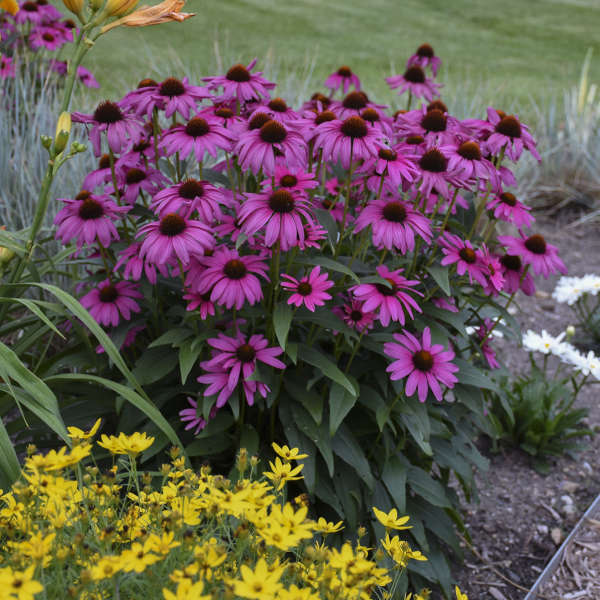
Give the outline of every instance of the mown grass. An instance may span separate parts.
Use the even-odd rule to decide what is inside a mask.
[[[193,72],[210,74],[215,68],[215,40],[225,65],[233,61],[247,62],[256,55],[263,63],[265,55],[283,71],[296,70],[315,60],[314,87],[319,86],[327,74],[342,64],[348,64],[361,76],[366,90],[385,100],[393,99],[382,78],[402,70],[405,60],[419,44],[428,41],[445,62],[439,79],[448,83],[445,93],[468,102],[476,94],[478,101],[522,105],[532,97],[538,102],[576,83],[586,50],[590,47],[600,49],[599,6],[596,0],[439,0],[361,0],[238,0],[212,1],[188,0],[185,10],[196,12],[197,16],[181,24],[170,24],[138,30],[121,28],[100,39],[88,65],[95,70],[106,94],[121,94],[125,85],[132,85],[155,68],[163,66],[171,48]],[[600,60],[592,65],[591,80],[600,80]]]

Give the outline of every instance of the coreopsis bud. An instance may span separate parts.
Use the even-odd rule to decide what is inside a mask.
[[[69,138],[71,127],[71,117],[70,113],[65,111],[60,116],[57,123],[54,142],[55,153],[58,154],[62,152],[66,146]]]
[[[237,459],[237,464],[236,464],[239,474],[243,477],[248,465],[248,454],[246,448],[240,448]]]
[[[80,15],[83,9],[83,4],[84,4],[83,0],[63,0],[63,3],[68,10],[72,12],[78,16]]]

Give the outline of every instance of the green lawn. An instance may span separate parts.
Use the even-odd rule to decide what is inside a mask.
[[[439,81],[448,82],[446,93],[451,100],[469,103],[477,96],[477,105],[494,100],[506,107],[524,104],[532,95],[538,102],[577,82],[586,50],[591,47],[596,51],[591,73],[594,81],[600,80],[600,6],[597,0],[334,0],[326,2],[319,0],[225,0],[209,2],[188,0],[186,10],[198,15],[182,24],[171,24],[137,30],[120,28],[100,39],[87,64],[95,71],[107,94],[120,93],[157,68],[163,74],[171,63],[164,59],[170,48],[198,74],[211,74],[215,67],[214,48],[216,39],[226,67],[231,62],[247,62],[256,55],[260,62],[268,55],[281,71],[302,69],[312,58],[316,60],[313,87],[319,85],[327,74],[342,64],[347,64],[360,75],[366,90],[385,100],[392,99],[381,78],[403,70],[405,60],[421,42],[430,42],[444,62]]]

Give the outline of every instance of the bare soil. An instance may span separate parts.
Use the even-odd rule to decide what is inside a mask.
[[[563,456],[554,461],[549,474],[543,475],[535,471],[529,456],[518,450],[507,449],[495,454],[491,453],[482,439],[483,451],[491,461],[489,471],[477,475],[480,502],[467,506],[466,521],[473,543],[473,550],[465,546],[465,562],[454,570],[462,591],[472,600],[522,600],[560,544],[600,491],[600,434],[583,440],[585,448],[573,457]],[[600,227],[596,225],[568,227],[574,216],[560,215],[551,220],[538,217],[536,229],[552,244],[556,244],[571,276],[581,276],[587,273],[600,273]],[[517,315],[524,331],[530,329],[540,332],[543,328],[556,336],[574,321],[571,309],[565,304],[557,304],[550,297],[558,276],[546,280],[537,280],[539,293],[532,297],[519,296]],[[600,385],[589,385],[581,391],[576,404],[589,409],[588,428],[600,430]],[[527,354],[506,340],[499,349],[499,354],[510,369],[519,372],[527,362]],[[584,595],[577,600],[599,600]]]

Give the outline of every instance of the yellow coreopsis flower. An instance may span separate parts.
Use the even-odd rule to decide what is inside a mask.
[[[285,567],[275,563],[269,567],[262,556],[257,562],[254,571],[246,565],[242,565],[240,569],[240,574],[243,581],[235,580],[230,580],[229,583],[233,584],[235,594],[244,598],[259,600],[269,600],[274,599],[276,594],[284,587],[279,581]]]
[[[339,521],[339,522],[335,524],[331,522],[327,522],[323,517],[319,517],[319,518],[314,528],[316,532],[318,532],[326,535],[328,534],[335,533],[344,529],[343,521]]]
[[[10,544],[17,552],[37,563],[41,562],[44,567],[50,564],[52,555],[51,548],[56,535],[54,532],[45,536],[41,532],[34,534],[27,540],[17,543]]]
[[[290,463],[283,463],[280,458],[276,458],[275,463],[268,461],[271,468],[271,472],[265,472],[264,475],[272,481],[278,491],[282,489],[286,481],[289,481],[302,479],[304,477],[298,475],[305,465],[302,464],[297,466],[293,469]]]
[[[397,535],[390,539],[389,534],[386,534],[385,540],[382,540],[382,545],[392,559],[398,566],[403,568],[407,566],[409,560],[426,561],[428,560],[419,550],[412,550],[406,541],[400,540]]]
[[[34,596],[44,589],[40,582],[33,580],[35,565],[32,565],[24,571],[14,571],[9,567],[0,569],[0,589],[2,589],[3,597],[13,598],[20,600],[34,600]]]
[[[158,554],[165,555],[169,554],[170,550],[181,545],[180,542],[174,541],[174,532],[172,531],[159,536],[152,533],[147,540],[150,550]]]
[[[282,458],[287,461],[304,459],[308,457],[308,454],[300,454],[299,448],[294,448],[290,449],[287,445],[281,447],[273,441],[272,446],[273,450]]]
[[[74,447],[68,455],[66,446],[57,451],[52,449],[47,455],[35,455],[26,459],[25,466],[34,471],[40,470],[47,471],[53,471],[62,470],[78,463],[84,458],[90,455],[92,446],[91,444],[82,444]]]
[[[66,427],[70,438],[74,441],[79,441],[88,439],[94,436],[97,432],[100,426],[101,422],[101,418],[98,418],[88,433],[76,427],[72,426]]]
[[[288,590],[284,589],[279,591],[278,595],[276,596],[276,600],[319,600],[320,596],[312,592],[311,588],[308,587],[304,588],[299,588],[295,585],[292,584]]]
[[[123,562],[120,556],[104,556],[90,569],[91,575],[93,581],[98,581],[111,578],[119,572],[121,571]]]
[[[145,571],[146,567],[162,559],[162,557],[152,554],[150,545],[147,540],[143,546],[138,542],[134,542],[129,550],[125,550],[120,556],[122,568],[125,572],[129,572],[134,571],[138,573]]]
[[[0,9],[2,9],[8,12],[12,15],[14,15],[18,12],[19,8],[19,6],[16,0],[0,0]]]
[[[455,588],[456,600],[468,600],[468,596],[466,594],[462,593],[458,586],[455,586]]]
[[[398,518],[398,514],[396,508],[392,509],[388,514],[374,507],[373,506],[373,510],[376,516],[380,523],[384,525],[386,529],[390,529],[403,530],[412,528],[412,526],[403,526],[409,520],[409,516],[406,516]]]
[[[202,595],[204,584],[201,580],[193,584],[189,579],[182,579],[178,586],[175,594],[166,588],[163,588],[163,595],[166,600],[211,600],[212,596],[210,595]]]
[[[98,445],[108,450],[113,454],[126,454],[133,457],[149,448],[154,442],[156,438],[147,436],[146,432],[141,433],[136,432],[127,437],[124,433],[120,433],[118,437],[102,434],[101,441],[97,442]]]

